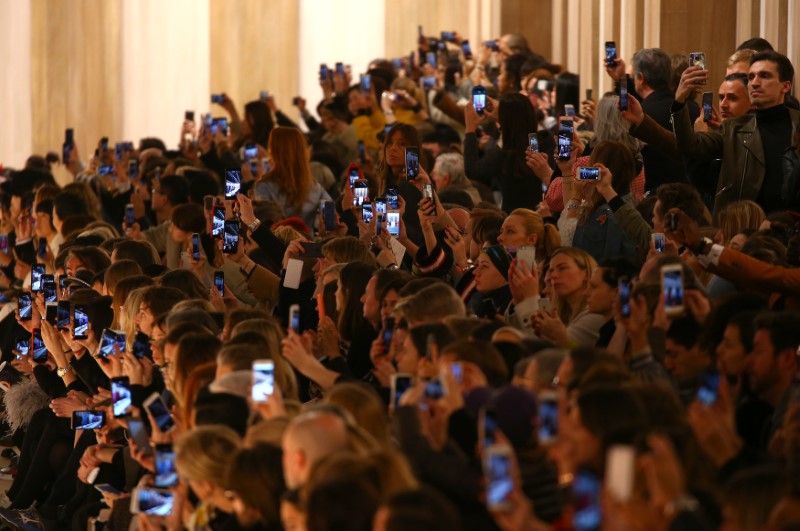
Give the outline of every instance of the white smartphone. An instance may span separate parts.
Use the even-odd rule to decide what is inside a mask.
[[[253,378],[251,396],[254,402],[267,402],[274,393],[274,376],[275,368],[274,361],[269,359],[261,359],[259,360],[254,360],[252,364],[252,374]]]
[[[168,490],[145,488],[135,488],[132,492],[131,497],[130,512],[134,514],[140,513],[155,516],[169,516],[172,511],[174,500],[174,495],[172,491]]]
[[[283,283],[284,287],[291,289],[299,289],[301,281],[303,266],[303,261],[295,258],[290,258],[288,261]]]
[[[669,316],[681,315],[684,311],[683,293],[684,295],[683,268],[681,264],[664,265],[661,269],[661,282],[664,301],[665,313]]]
[[[536,265],[536,248],[533,246],[522,246],[517,249],[516,256],[518,262],[524,262],[529,268],[531,272]]]
[[[483,455],[484,471],[486,482],[486,495],[487,507],[494,511],[503,511],[510,508],[509,498],[513,491],[511,448],[506,445],[493,445],[484,449]]]
[[[553,309],[552,302],[549,298],[545,297],[540,297],[538,302],[539,310],[544,312],[551,315]]]
[[[157,426],[162,433],[168,432],[175,427],[175,423],[165,403],[158,392],[155,392],[146,399],[143,405],[154,420]]]
[[[634,486],[636,453],[634,447],[629,445],[613,445],[608,449],[606,457],[606,463],[605,486],[609,493],[619,502],[625,502],[629,501],[632,495]]]
[[[653,233],[651,237],[653,243],[654,249],[656,253],[663,253],[665,249],[665,242],[666,242],[664,233]]]

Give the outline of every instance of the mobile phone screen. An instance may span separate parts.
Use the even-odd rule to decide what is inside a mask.
[[[45,310],[45,320],[52,325],[55,326],[57,325],[58,313],[58,308],[56,303],[51,302],[46,304]]]
[[[152,358],[152,353],[150,344],[150,340],[148,336],[141,332],[138,332],[135,337],[133,347],[133,352],[134,356],[138,359],[142,359],[144,357]]]
[[[617,54],[617,49],[616,45],[614,41],[607,41],[605,45],[606,63],[607,66],[615,66],[616,62]]]
[[[220,271],[214,273],[214,284],[220,296],[220,297],[224,297],[224,272]]]
[[[290,316],[289,320],[290,328],[296,333],[300,333],[300,315],[299,306],[293,305],[290,309]]]
[[[713,94],[710,92],[703,92],[702,102],[704,117],[704,121],[709,122],[712,117],[712,112]]]
[[[395,187],[388,187],[386,190],[386,197],[388,208],[394,210],[398,210],[399,208],[398,189]]]
[[[157,488],[168,488],[177,486],[179,477],[175,465],[176,454],[171,444],[158,444],[155,449],[155,465],[156,469],[154,483]]]
[[[258,360],[253,363],[252,369],[253,375],[252,396],[252,400],[256,402],[263,402],[268,401],[270,397],[274,394],[274,362],[271,360]]]
[[[73,339],[87,339],[88,337],[89,322],[88,315],[86,312],[86,307],[81,305],[75,305],[73,312]]]
[[[354,206],[361,206],[368,197],[368,185],[366,180],[359,180],[354,183],[353,193],[354,191]]]
[[[556,399],[548,399],[540,398],[538,410],[539,430],[539,439],[540,443],[546,443],[552,441],[558,435],[558,405]]]
[[[720,373],[713,371],[707,371],[702,377],[700,386],[697,392],[697,400],[705,405],[712,405],[717,402],[720,377]]]
[[[101,411],[82,410],[84,411],[74,411],[72,415],[72,428],[75,430],[79,430],[100,429],[105,423],[105,413]]]
[[[69,301],[59,301],[57,304],[57,315],[55,327],[60,331],[68,329],[70,320],[70,305]]]
[[[41,278],[45,273],[45,266],[42,264],[33,264],[31,271],[31,292],[37,292],[41,291]]]
[[[528,135],[529,143],[529,150],[532,152],[538,152],[539,150],[538,135],[537,137],[536,133],[532,133]]]
[[[148,411],[155,421],[160,431],[165,432],[169,431],[175,424],[163,400],[160,397],[148,404]]]
[[[410,147],[405,150],[406,178],[412,180],[416,179],[419,174],[419,150],[415,147]]]
[[[386,224],[387,230],[391,236],[399,237],[400,233],[400,212],[391,212],[391,211],[387,213],[387,220]]]
[[[675,269],[673,270],[665,270],[662,275],[663,283],[663,292],[665,304],[665,308],[675,308],[683,306],[683,286],[682,269]]]
[[[399,406],[399,401],[402,396],[412,385],[412,380],[411,376],[403,375],[397,375],[393,380],[393,390],[394,392],[392,398],[394,407],[396,410]]]
[[[130,382],[128,377],[116,377],[111,380],[112,407],[114,417],[123,417],[129,415],[132,404],[132,398],[130,386]]]
[[[579,171],[579,180],[600,180],[600,169],[596,167],[581,167]]]
[[[624,111],[628,109],[628,93],[627,80],[623,79],[619,81],[619,105],[620,109]]]
[[[335,203],[332,201],[324,201],[322,204],[322,214],[324,226],[326,231],[330,232],[335,230],[336,226],[335,207]]]
[[[223,253],[230,254],[236,252],[239,239],[239,223],[235,220],[226,220],[224,223],[224,230]]]
[[[478,115],[482,116],[485,110],[486,106],[486,90],[483,86],[477,85],[472,89],[472,100],[473,106]]]
[[[168,516],[171,514],[174,502],[174,495],[172,491],[166,490],[161,490],[142,488],[136,489],[138,501],[138,505],[133,512],[137,512],[153,516]]]
[[[620,313],[622,317],[627,318],[631,316],[631,284],[627,278],[619,279],[618,285]]]
[[[491,446],[495,443],[495,436],[497,428],[497,421],[493,412],[484,408],[482,411],[483,427],[483,445],[485,449]]]
[[[215,238],[221,237],[223,233],[226,215],[226,211],[225,207],[221,206],[214,206],[213,209],[213,215],[212,236]]]
[[[237,169],[226,169],[226,189],[225,198],[229,200],[235,199],[241,188],[241,171]]]
[[[32,340],[31,353],[33,361],[37,363],[43,363],[47,361],[47,349],[42,338],[41,331],[39,328],[34,328],[32,334]]]
[[[496,451],[490,451],[486,453],[485,462],[485,473],[487,482],[486,493],[487,505],[491,508],[499,508],[508,505],[508,499],[513,490],[513,481],[511,473],[511,462],[510,453],[507,451],[500,452]]]
[[[362,206],[362,220],[366,223],[370,223],[372,219],[373,215],[373,210],[371,202],[365,202]]]
[[[23,321],[32,320],[32,307],[31,294],[27,292],[20,292],[17,297],[18,311],[19,319]]]
[[[384,324],[383,333],[384,352],[387,353],[392,340],[394,330],[395,320],[393,317],[387,317]]]
[[[569,160],[570,156],[572,137],[572,133],[565,133],[559,132],[558,137],[558,158],[561,160]]]
[[[575,475],[573,485],[573,495],[575,511],[573,518],[573,526],[576,531],[593,531],[600,528],[602,521],[602,515],[600,503],[600,482],[594,475],[586,471],[578,471]]]
[[[196,233],[192,235],[192,257],[195,261],[200,260],[201,256],[200,249],[200,239],[199,234]]]

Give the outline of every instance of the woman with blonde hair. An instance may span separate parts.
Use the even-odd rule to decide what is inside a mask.
[[[385,405],[377,394],[369,386],[358,383],[342,383],[334,386],[324,397],[325,402],[336,405],[351,413],[356,423],[362,428],[372,435],[381,446],[388,447],[390,441],[388,432],[386,410]]]
[[[111,328],[124,330],[130,347],[133,343],[136,333],[135,317],[139,310],[141,300],[146,289],[154,284],[152,279],[144,275],[136,275],[121,280],[116,284],[112,302],[112,309],[114,313],[114,321]]]
[[[518,249],[522,246],[535,246],[537,263],[544,261],[553,251],[561,246],[561,239],[557,227],[551,224],[545,224],[541,215],[529,209],[520,208],[512,211],[503,223],[500,234],[497,239],[500,244]]]
[[[133,260],[123,259],[111,264],[106,270],[104,274],[104,286],[105,294],[113,297],[116,287],[121,280],[137,276],[143,275],[142,270],[138,263]]]
[[[298,129],[287,127],[277,127],[270,133],[268,150],[273,169],[255,183],[253,190],[253,199],[273,201],[281,205],[288,217],[299,216],[308,226],[313,228],[320,202],[332,199],[321,185],[312,176],[305,137]]]
[[[726,246],[730,246],[735,249],[739,249],[744,242],[733,239],[738,235],[743,233],[748,229],[758,230],[761,225],[766,219],[766,215],[762,207],[753,201],[747,200],[742,200],[731,203],[722,208],[717,215],[717,224],[719,231],[717,238],[719,244]]]

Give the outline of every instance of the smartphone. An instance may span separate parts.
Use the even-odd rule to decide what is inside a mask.
[[[239,240],[239,222],[236,220],[226,220],[224,223],[224,228],[223,253],[228,254],[232,254],[236,252]]]
[[[213,209],[212,231],[212,235],[215,239],[223,236],[226,219],[226,208],[223,206],[214,206]]]
[[[493,411],[485,407],[482,407],[479,412],[479,435],[481,444],[487,448],[495,444],[496,438],[496,432],[498,428],[496,417]]]
[[[8,254],[8,235],[6,234],[1,234],[0,237],[0,249],[3,253]]]
[[[249,161],[258,157],[258,149],[256,144],[246,144],[243,151],[244,157],[243,157],[245,162]]]
[[[689,66],[698,66],[705,70],[706,70],[706,65],[705,56],[704,52],[693,52],[689,54]],[[702,81],[698,84],[706,85],[706,81]]]
[[[137,447],[147,455],[152,455],[153,451],[149,441],[147,432],[142,418],[129,418],[127,419],[129,438],[133,439]]]
[[[101,155],[105,156],[105,155],[108,150],[108,144],[109,142],[108,137],[102,137],[100,141],[100,151]]]
[[[592,100],[593,98],[593,89],[589,88],[585,89],[585,99],[588,100]]]
[[[536,264],[536,246],[522,246],[517,249],[516,254],[516,258],[518,262],[522,262],[532,271]]]
[[[574,117],[575,115],[575,110],[574,105],[570,104],[566,104],[564,105],[565,115],[569,117]]]
[[[427,91],[435,89],[437,80],[435,76],[426,76],[422,78],[422,86],[423,90]]]
[[[665,249],[665,237],[664,233],[653,233],[651,237],[656,254],[657,253],[663,253]]]
[[[114,169],[113,165],[102,165],[98,167],[98,173],[96,173],[100,176],[113,175],[114,173]]]
[[[626,111],[628,108],[628,87],[626,79],[620,79],[618,83],[618,87],[619,107],[621,111]]]
[[[70,155],[72,148],[72,144],[70,143],[65,142],[62,146],[62,163],[66,166],[69,162]]]
[[[662,288],[665,311],[667,316],[674,316],[682,314],[684,310],[683,299],[684,284],[683,281],[683,269],[681,264],[672,264],[661,267]]]
[[[718,392],[720,380],[720,373],[715,371],[707,371],[702,376],[696,397],[699,402],[708,406],[713,405],[718,400]]]
[[[398,237],[400,236],[400,213],[397,211],[388,211],[386,217],[386,227],[388,232],[391,236]]]
[[[39,363],[45,363],[47,360],[47,349],[43,341],[40,328],[34,328],[32,331],[30,353],[34,362]]]
[[[328,200],[322,202],[321,209],[324,227],[327,232],[333,232],[336,228],[336,220],[335,203],[332,201],[326,201]]]
[[[177,486],[179,479],[175,464],[176,454],[172,445],[168,443],[164,444],[157,444],[155,448],[155,469],[154,485],[158,488],[168,488]]]
[[[134,205],[129,203],[125,208],[125,223],[128,228],[132,227],[136,220],[135,216]]]
[[[58,301],[56,307],[57,305],[57,314],[55,326],[58,331],[68,330],[70,319],[70,301]]]
[[[617,53],[617,47],[615,41],[605,41],[605,62],[606,66],[613,67],[616,65]]]
[[[388,208],[394,210],[398,210],[399,208],[398,190],[397,187],[387,187],[386,192],[386,199]]]
[[[215,288],[221,297],[224,297],[224,292],[225,294],[224,288],[225,284],[224,283],[224,271],[216,271],[214,274],[214,284]]]
[[[88,339],[89,321],[87,311],[87,307],[84,305],[75,305],[73,309],[73,339],[77,340]]]
[[[464,40],[461,44],[462,51],[466,60],[471,60],[473,56],[470,45],[468,40]]]
[[[631,316],[631,296],[632,286],[629,278],[625,276],[620,278],[618,281],[618,302],[620,310],[620,313],[623,318],[627,318]]]
[[[579,167],[578,178],[580,180],[589,180],[600,181],[600,169],[596,167]]]
[[[163,490],[147,488],[134,488],[131,495],[130,510],[131,514],[136,514],[140,513],[152,516],[169,516],[172,511],[174,503],[174,493],[169,490]]]
[[[495,52],[499,52],[500,50],[498,45],[496,41],[492,40],[491,40],[483,42],[485,43],[483,44],[492,50],[491,51]]]
[[[376,215],[375,213],[376,219],[376,228],[375,232],[376,236],[380,236],[382,233],[382,229],[385,222],[385,214],[383,214],[377,213]]]
[[[21,359],[21,357],[29,355],[30,349],[30,344],[31,342],[29,338],[20,339],[16,342],[15,349],[18,353],[17,359]]]
[[[393,374],[391,377],[391,395],[390,393],[392,407],[396,410],[399,406],[399,401],[402,396],[413,384],[413,376],[409,374]]]
[[[529,147],[529,151],[532,152],[537,152],[539,151],[539,147],[538,136],[536,133],[529,133],[528,137]]]
[[[33,264],[31,271],[31,292],[39,292],[42,290],[41,283],[41,277],[45,274],[46,268],[44,264]]]
[[[573,137],[572,133],[560,130],[557,136],[558,148],[558,160],[569,160],[571,153],[571,145]]]
[[[387,214],[387,197],[379,197],[374,199],[374,210],[376,214]]]
[[[513,491],[514,483],[512,476],[512,465],[511,448],[506,445],[494,445],[483,449],[483,455],[484,473],[486,481],[486,495],[487,507],[493,511],[504,511],[510,509],[510,497]]]
[[[472,90],[472,100],[473,106],[479,116],[483,116],[486,106],[486,88],[481,85],[475,85]]]
[[[48,302],[45,307],[45,320],[52,325],[55,326],[57,325],[58,317],[58,307],[56,302]]]
[[[341,62],[336,62],[335,65],[335,72],[340,75],[345,75],[345,71],[344,64]]]
[[[605,485],[606,489],[617,502],[626,502],[630,500],[633,494],[636,465],[636,452],[633,446],[620,444],[609,447],[606,456],[605,479]]]
[[[575,475],[572,487],[572,492],[574,504],[573,527],[575,531],[594,531],[601,528],[602,521],[602,514],[600,502],[601,487],[600,482],[594,474],[585,470],[578,470]]]
[[[428,381],[425,385],[423,393],[423,398],[434,401],[439,399],[445,396],[445,390],[441,380],[437,379],[433,379]]]
[[[158,392],[154,392],[144,403],[144,407],[148,412],[155,422],[159,430],[163,433],[168,432],[175,427],[175,423],[166,405]]]
[[[99,350],[99,355],[103,356],[104,358],[115,354],[115,344],[119,349],[120,353],[125,352],[126,348],[126,335],[124,331],[118,331],[106,328],[103,332],[101,338]]]
[[[419,147],[407,147],[405,150],[405,160],[406,178],[409,180],[415,180],[419,174]]]
[[[31,293],[27,292],[20,292],[17,297],[18,313],[19,319],[22,321],[27,321],[32,319],[32,306]]]
[[[93,487],[98,491],[102,493],[109,493],[115,495],[121,495],[123,492],[109,484],[105,483],[97,484]]]
[[[231,200],[235,199],[241,188],[241,171],[238,169],[226,169],[225,174],[225,180],[226,188],[225,199]]]
[[[193,233],[192,238],[192,259],[196,261],[200,260],[201,256],[200,247],[200,235],[197,233]]]
[[[254,402],[267,402],[274,393],[275,387],[275,370],[274,361],[269,359],[262,359],[260,360],[254,360],[252,364],[252,382],[251,397]]]
[[[221,94],[212,94],[211,97],[211,103],[214,104],[222,104],[224,101],[224,96]]]
[[[39,238],[38,242],[37,255],[44,260],[47,256],[48,248],[47,240],[44,238]]]
[[[358,207],[362,205],[366,201],[368,197],[368,184],[367,180],[360,179],[355,182],[353,186],[354,196],[354,206]]]
[[[349,178],[350,186],[351,188],[355,188],[355,184],[358,180],[362,180],[359,178],[361,177],[358,168],[351,168],[349,172]]]
[[[128,162],[128,175],[131,180],[136,180],[139,176],[139,161],[136,159],[130,159]]]
[[[538,436],[540,444],[547,445],[552,444],[555,440],[558,434],[558,408],[557,397],[555,391],[541,391],[537,397],[538,411]]]
[[[80,430],[101,429],[105,424],[105,412],[101,411],[87,410],[81,410],[79,411],[73,411],[71,421],[71,426],[73,430]]]
[[[44,299],[44,303],[56,303],[58,299],[57,294],[57,290],[56,283],[54,275],[50,274],[43,274],[40,279],[41,283],[42,292]]]
[[[134,338],[133,349],[133,354],[137,359],[141,359],[145,357],[152,358],[152,353],[150,339],[147,335],[139,331]]]
[[[372,221],[373,213],[372,203],[368,202],[363,202],[362,209],[362,221],[368,224]]]
[[[362,74],[360,77],[360,92],[365,94],[370,92],[372,87],[371,80],[371,75],[367,74]]]
[[[295,333],[300,334],[300,309],[299,305],[295,304],[290,306],[289,313],[289,326]]]
[[[128,376],[112,377],[111,382],[112,408],[114,417],[116,418],[129,416],[132,405],[131,385]]]
[[[539,310],[548,314],[551,315],[553,311],[553,306],[552,302],[549,298],[545,297],[540,297],[538,300],[538,306]]]
[[[702,98],[703,118],[704,122],[709,122],[712,118],[712,117],[713,92],[704,92]]]

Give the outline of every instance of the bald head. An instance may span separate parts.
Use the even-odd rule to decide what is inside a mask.
[[[467,223],[470,217],[470,213],[466,210],[462,208],[453,208],[449,210],[448,209],[448,213],[453,220],[461,231],[465,232]]]
[[[282,442],[285,481],[289,488],[295,488],[305,483],[312,465],[322,457],[348,447],[347,427],[345,421],[339,416],[331,412],[319,411],[311,411],[294,418],[285,431]]]

